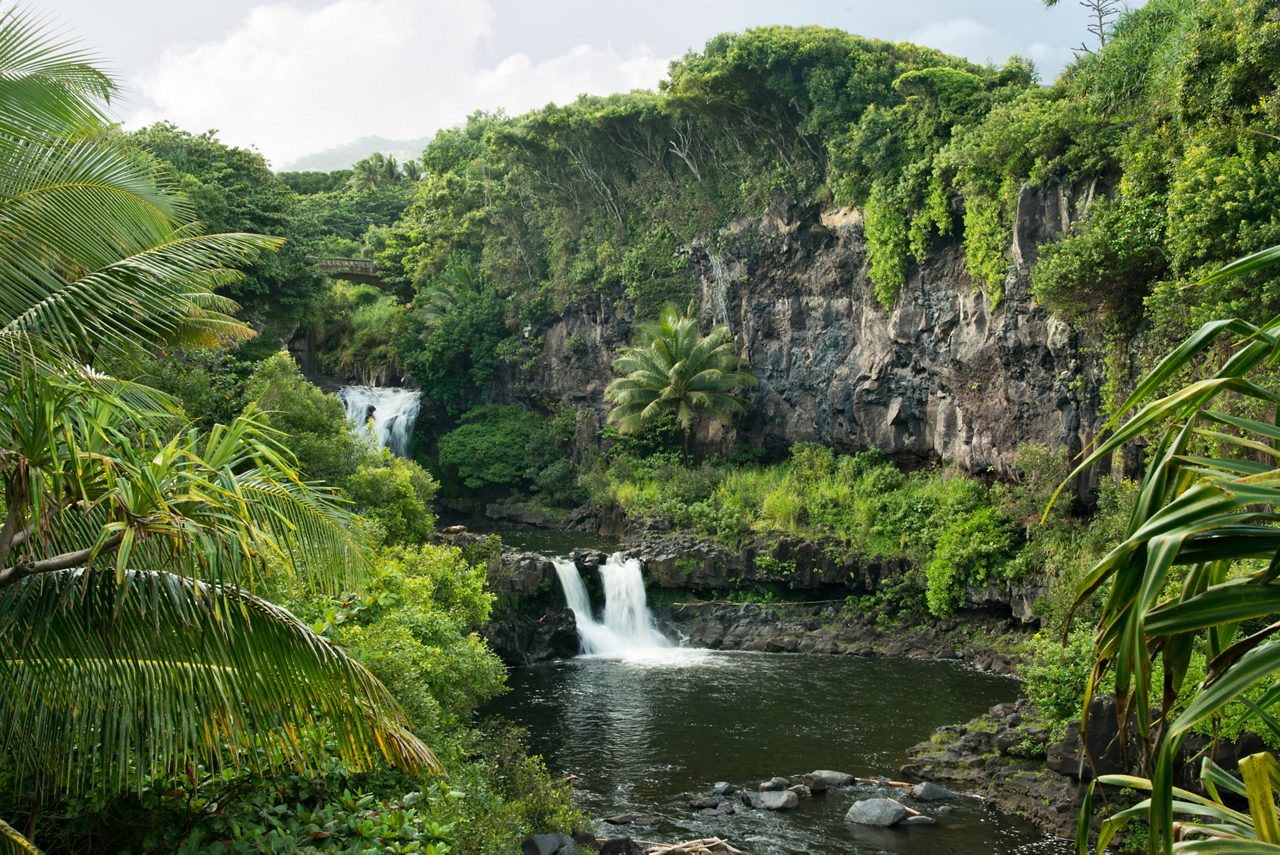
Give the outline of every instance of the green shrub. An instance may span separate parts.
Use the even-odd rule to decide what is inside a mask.
[[[948,616],[965,601],[965,588],[982,585],[994,579],[1012,555],[1017,538],[1007,519],[995,507],[982,507],[951,520],[942,530],[933,549],[932,558],[925,569],[927,581],[926,597],[930,611],[937,616]]]
[[[518,405],[487,405],[471,409],[459,419],[459,426],[441,438],[439,444],[439,465],[448,483],[476,490],[491,488],[515,488],[527,486],[557,458],[557,439],[546,417]]]
[[[385,450],[360,466],[344,485],[359,513],[377,521],[383,529],[386,542],[393,544],[415,543],[424,540],[433,532],[436,520],[430,506],[439,486],[432,476],[416,462],[395,456]]]

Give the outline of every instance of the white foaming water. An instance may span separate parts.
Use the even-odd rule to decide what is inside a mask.
[[[406,456],[408,447],[408,440],[420,408],[421,394],[419,390],[391,387],[355,386],[344,386],[337,392],[338,396],[344,403],[348,420],[361,430],[371,420],[373,436],[380,447],[389,449],[398,456]]]
[[[553,562],[564,592],[567,606],[573,611],[582,646],[583,656],[620,659],[635,665],[667,665],[690,664],[705,657],[705,651],[678,648],[657,629],[648,607],[640,561],[636,559],[627,559],[615,552],[600,570],[604,584],[605,602],[603,621],[596,621],[588,593],[573,561],[566,558],[555,558]]]

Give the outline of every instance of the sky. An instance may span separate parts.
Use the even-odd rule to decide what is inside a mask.
[[[981,62],[1001,63],[1013,53],[1033,58],[1046,81],[1052,81],[1087,35],[1085,11],[1069,0],[1049,10],[1037,0],[547,0],[24,0],[22,6],[48,17],[57,28],[93,50],[119,78],[125,91],[113,109],[128,128],[165,118],[192,132],[217,129],[224,142],[259,149],[277,169],[302,156],[372,134],[397,139],[423,137],[461,122],[476,109],[522,112],[551,102],[564,103],[584,92],[599,94],[653,87],[665,76],[668,63],[718,33],[769,24],[820,24],[883,39],[916,41]]]

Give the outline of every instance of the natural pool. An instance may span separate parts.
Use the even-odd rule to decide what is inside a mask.
[[[635,658],[585,658],[517,670],[511,677],[512,692],[492,706],[528,729],[533,750],[543,755],[554,773],[574,776],[579,801],[598,818],[627,813],[661,820],[656,826],[618,826],[614,834],[668,841],[715,835],[755,853],[944,853],[951,855],[1000,855],[1071,852],[1068,842],[1046,836],[1018,818],[996,812],[975,799],[962,799],[933,827],[877,829],[845,826],[843,817],[855,794],[837,789],[784,814],[742,809],[730,816],[703,817],[686,803],[693,797],[707,795],[713,783],[721,780],[752,788],[770,777],[830,768],[860,776],[895,776],[908,747],[926,738],[938,725],[966,721],[994,704],[1015,698],[1016,683],[948,662],[677,650],[646,652]]]

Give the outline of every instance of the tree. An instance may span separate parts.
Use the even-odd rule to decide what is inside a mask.
[[[1258,371],[1280,359],[1280,318],[1260,326],[1236,318],[1207,323],[1167,356],[1136,387],[1117,412],[1138,411],[1121,426],[1115,417],[1103,429],[1116,427],[1072,475],[1141,435],[1158,435],[1124,539],[1095,566],[1078,591],[1077,607],[1109,583],[1094,643],[1095,663],[1084,705],[1107,671],[1113,673],[1122,733],[1132,718],[1142,739],[1139,769],[1151,777],[1101,776],[1099,782],[1149,791],[1151,798],[1104,821],[1096,850],[1102,852],[1117,829],[1133,816],[1148,814],[1150,852],[1209,851],[1202,838],[1214,838],[1214,851],[1271,851],[1280,840],[1280,820],[1272,792],[1280,778],[1280,764],[1265,751],[1241,761],[1242,780],[1237,780],[1206,759],[1202,774],[1207,797],[1173,787],[1175,766],[1183,741],[1195,726],[1218,723],[1231,703],[1240,702],[1249,720],[1275,727],[1270,710],[1280,699],[1274,676],[1280,671],[1280,622],[1280,514],[1280,432],[1274,417],[1280,409],[1280,392],[1256,381]],[[1156,392],[1198,360],[1223,352],[1231,336],[1235,346],[1212,375],[1157,398]],[[1280,246],[1230,264],[1205,282],[1247,273],[1280,262]],[[1206,677],[1184,693],[1195,649],[1204,650]],[[1224,805],[1218,787],[1248,797],[1248,815]],[[1088,824],[1082,821],[1080,843],[1083,851]],[[1174,827],[1175,812],[1189,816]]]
[[[745,410],[745,401],[734,392],[739,388],[757,384],[754,375],[742,369],[742,361],[735,351],[732,337],[727,327],[718,325],[706,336],[700,335],[697,320],[690,311],[682,315],[672,306],[667,306],[657,321],[641,324],[639,341],[626,349],[612,366],[619,376],[606,387],[605,400],[615,405],[607,417],[624,433],[637,433],[664,413],[672,414],[684,432],[684,450],[687,459],[691,436],[698,420],[704,416],[727,424],[735,413]]]
[[[107,131],[102,105],[117,88],[76,46],[55,42],[34,19],[11,9],[0,15],[0,276],[0,477],[4,511],[0,531],[0,759],[10,784],[41,798],[141,787],[149,777],[200,764],[212,769],[247,765],[313,768],[334,752],[352,769],[369,768],[378,756],[412,771],[435,764],[384,687],[341,650],[253,592],[271,574],[289,573],[302,586],[333,587],[363,566],[362,544],[347,513],[326,489],[300,481],[291,456],[253,412],[203,434],[186,428],[171,398],[138,384],[115,380],[89,367],[96,355],[119,352],[140,341],[215,344],[242,340],[253,333],[229,314],[237,307],[213,289],[235,280],[235,270],[279,242],[250,234],[199,235],[192,226],[190,205],[156,181],[148,167]],[[0,823],[0,847],[21,847],[15,831]]]
[[[1091,16],[1092,20],[1087,27],[1088,32],[1098,39],[1098,48],[1105,47],[1113,24],[1119,14],[1121,5],[1120,0],[1079,0],[1079,5],[1085,8]],[[1058,6],[1059,0],[1043,0],[1044,6],[1049,9]],[[1082,43],[1077,53],[1091,53],[1090,48]]]

